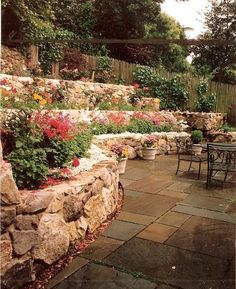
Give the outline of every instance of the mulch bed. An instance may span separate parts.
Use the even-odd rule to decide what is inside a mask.
[[[36,280],[32,283],[23,286],[22,289],[44,289],[47,284],[49,280],[55,276],[62,270],[69,265],[72,260],[77,256],[99,237],[105,230],[109,225],[117,216],[120,212],[122,208],[124,199],[124,190],[120,182],[119,184],[119,198],[117,207],[115,211],[110,215],[108,217],[106,221],[102,223],[100,227],[96,231],[91,234],[87,234],[84,240],[80,243],[71,247],[66,255],[62,257],[62,258],[46,268],[40,271],[37,275]]]

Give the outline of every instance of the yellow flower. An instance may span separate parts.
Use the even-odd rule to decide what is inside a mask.
[[[33,96],[34,99],[37,100],[42,101],[43,100],[42,96],[38,95],[40,94],[34,93]]]
[[[44,105],[48,102],[46,100],[42,98],[39,102],[40,105]]]

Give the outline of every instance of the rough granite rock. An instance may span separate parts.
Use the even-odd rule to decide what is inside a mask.
[[[0,261],[1,272],[3,272],[5,267],[8,265],[12,258],[12,248],[11,241],[9,240],[1,240],[0,243],[0,247],[1,263]]]
[[[39,241],[38,234],[36,231],[32,230],[24,231],[19,231],[15,230],[11,232],[11,234],[13,241],[13,246],[14,252],[18,255],[23,255],[29,251],[35,246],[37,245]]]
[[[24,257],[24,258],[12,260],[5,269],[4,272],[1,272],[2,274],[4,273],[4,277],[3,275],[1,279],[1,284],[6,287],[4,288],[11,289],[16,289],[21,288],[24,284],[35,280],[35,276],[34,273],[32,263],[33,260],[28,257]]]
[[[83,204],[82,198],[80,198],[77,196],[71,195],[73,196],[69,196],[65,199],[63,207],[63,216],[65,221],[68,222],[74,221],[78,219],[80,216],[82,212],[83,206],[84,208],[84,202]]]
[[[39,212],[46,209],[50,203],[54,196],[52,192],[39,191],[32,194],[28,194],[28,195],[24,202],[24,213],[34,213]]]
[[[39,216],[37,215],[17,215],[15,221],[15,225],[16,229],[23,230],[36,230],[38,228],[39,220]]]
[[[92,190],[92,195],[94,195],[101,194],[102,190],[102,189],[104,186],[104,181],[100,180],[102,179],[97,179],[92,185],[91,192]]]
[[[12,175],[12,171],[10,165],[5,163],[1,169],[0,174],[0,183],[1,201],[1,205],[10,205],[19,204],[20,202],[20,197],[19,192],[17,188],[14,180]]]
[[[14,222],[16,215],[16,207],[14,206],[2,206],[0,212],[1,233],[6,231],[6,228]]]
[[[97,196],[92,196],[85,205],[84,208],[84,215],[88,224],[88,231],[92,233],[93,232],[97,229],[106,218],[106,214],[104,202],[102,195],[95,195]]]
[[[88,224],[86,219],[82,216],[75,222],[75,223],[77,231],[78,234],[80,239],[84,239],[85,236],[88,228]]]
[[[42,217],[39,224],[38,230],[39,236],[41,240],[40,244],[35,248],[33,253],[34,259],[40,259],[47,263],[47,264],[51,264],[67,253],[69,246],[70,239],[70,235],[66,224],[62,217],[57,214],[53,214],[45,213]]]

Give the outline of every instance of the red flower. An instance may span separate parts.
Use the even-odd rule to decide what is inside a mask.
[[[13,88],[11,89],[12,93],[17,93],[17,92],[16,88]]]
[[[6,79],[2,79],[1,81],[0,79],[0,85],[6,85],[7,84],[7,80]]]
[[[139,84],[138,83],[134,83],[133,88],[134,86],[135,91],[136,90],[139,88]]]
[[[72,164],[74,167],[78,167],[80,163],[78,158],[77,157],[73,157]]]

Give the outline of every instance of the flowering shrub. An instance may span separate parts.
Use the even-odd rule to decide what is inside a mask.
[[[128,149],[128,147],[122,144],[113,144],[110,148],[112,152],[116,154],[117,158],[117,160],[120,160],[124,158],[128,158],[129,154]]]
[[[80,162],[78,158],[85,155],[87,150],[91,143],[92,136],[89,132],[87,136],[87,128],[81,128],[79,133],[78,125],[70,120],[68,116],[60,114],[54,114],[47,112],[39,112],[33,113],[29,110],[21,110],[10,115],[4,120],[2,132],[4,157],[9,160],[12,165],[14,177],[19,188],[34,188],[39,186],[42,182],[46,181],[51,169],[57,167],[59,171],[68,167],[75,168],[79,166]],[[65,176],[65,172],[60,171],[59,177]]]
[[[157,144],[157,137],[154,135],[150,135],[146,136],[141,139],[141,143],[143,147],[152,148],[156,146]]]

